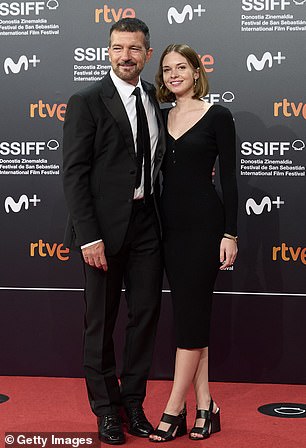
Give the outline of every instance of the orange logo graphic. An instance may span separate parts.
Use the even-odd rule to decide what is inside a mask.
[[[201,56],[200,54],[199,57],[204,67],[206,72],[209,73],[213,72],[214,70],[214,58],[212,55],[208,54]]]
[[[302,102],[297,103],[297,104],[293,102],[289,102],[288,99],[284,98],[281,102],[274,102],[274,116],[277,117],[281,115],[281,114],[285,117],[290,117],[292,116],[297,117],[302,116],[305,120],[306,118],[306,104]]]
[[[306,247],[302,248],[303,247],[299,247],[295,248],[290,246],[289,247],[284,243],[282,243],[281,246],[274,246],[272,249],[272,261],[276,261],[280,259],[286,262],[287,262],[291,261],[296,262],[300,259],[301,262],[305,265],[306,265]]]
[[[116,22],[120,20],[122,18],[135,18],[136,16],[135,10],[132,8],[125,8],[127,9],[120,8],[117,10],[113,8],[108,7],[108,5],[104,5],[103,8],[98,9],[95,9],[95,23],[99,23],[103,21],[107,23]]]
[[[65,261],[69,260],[69,252],[70,252],[69,248],[64,248],[64,246],[61,242],[60,244],[54,243],[53,244],[49,243],[45,243],[40,239],[38,242],[34,243],[30,243],[30,256],[33,257],[37,255],[41,257],[48,257],[46,256],[52,257],[50,258],[56,257],[61,261]]]
[[[60,104],[55,104],[51,105],[47,103],[43,103],[43,101],[38,99],[38,103],[31,103],[30,106],[30,117],[34,119],[37,115],[42,118],[48,118],[46,117],[52,118],[56,116],[58,120],[63,121],[64,121],[64,118],[66,110],[67,104],[62,103]]]

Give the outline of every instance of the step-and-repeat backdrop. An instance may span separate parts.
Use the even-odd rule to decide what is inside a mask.
[[[237,167],[240,197],[239,220],[239,258],[233,269],[220,273],[215,289],[211,349],[211,380],[306,382],[305,342],[306,338],[306,240],[305,173],[306,156],[305,141],[306,100],[305,96],[306,0],[225,0],[169,1],[46,0],[42,1],[0,1],[0,76],[1,92],[0,145],[1,286],[0,293],[0,374],[82,376],[83,273],[78,254],[69,252],[62,242],[67,214],[62,189],[62,128],[68,98],[71,94],[102,78],[109,69],[108,36],[111,25],[122,17],[139,17],[150,26],[154,56],[144,71],[144,78],[153,82],[161,52],[170,43],[187,43],[196,49],[208,73],[211,89],[207,100],[228,107],[234,116],[237,130]],[[154,378],[170,378],[173,370],[174,342],[172,328],[170,294],[165,280],[162,312],[152,373]],[[126,316],[124,299],[115,337],[119,355],[121,347]]]

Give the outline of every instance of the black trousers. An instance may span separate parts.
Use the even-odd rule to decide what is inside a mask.
[[[118,410],[121,405],[136,401],[141,404],[145,398],[146,390],[146,383],[151,365],[156,331],[160,309],[162,278],[161,246],[158,223],[153,202],[148,205],[143,204],[143,201],[134,201],[130,222],[124,243],[119,253],[114,256],[107,257],[108,267],[108,272],[84,264],[85,274],[85,301],[86,305],[85,320],[84,349],[84,363],[86,382],[90,404],[93,411],[98,417]],[[128,321],[125,338],[125,345],[123,353],[123,366],[120,378],[120,388],[116,374],[116,363],[114,351],[113,334],[119,307],[123,280],[125,285],[128,311]]]

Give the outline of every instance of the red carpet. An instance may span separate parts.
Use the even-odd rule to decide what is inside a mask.
[[[270,385],[227,383],[211,383],[211,391],[221,409],[221,417],[222,431],[209,439],[201,442],[191,441],[185,436],[167,444],[166,447],[189,448],[288,448],[292,446],[300,448],[306,446],[306,419],[278,418],[266,416],[258,413],[257,409],[260,405],[277,402],[306,403],[306,386],[286,385]],[[89,408],[83,379],[0,377],[0,393],[11,397],[8,402],[0,404],[0,444],[4,447],[4,432],[96,432],[95,418]],[[166,402],[171,385],[170,381],[151,381],[149,384],[145,408],[148,418],[156,425]],[[147,447],[154,448],[156,444],[128,435],[126,446],[138,448]],[[191,392],[188,402],[188,427],[192,427],[194,415],[194,400]]]

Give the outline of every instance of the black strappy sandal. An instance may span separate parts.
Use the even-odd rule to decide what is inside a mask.
[[[149,440],[152,442],[166,442],[174,440],[177,437],[183,436],[183,435],[187,434],[186,413],[185,407],[180,413],[180,414],[176,416],[164,413],[163,414],[160,422],[166,423],[171,425],[167,431],[156,428],[151,435],[153,435],[162,438],[160,439],[154,439],[150,437]]]
[[[194,426],[191,430],[188,437],[192,440],[200,440],[204,439],[209,438],[211,434],[221,431],[220,418],[220,409],[218,409],[216,413],[213,413],[213,399],[211,398],[209,410],[203,410],[197,409],[196,415],[196,419],[205,419],[204,425],[202,427]],[[193,436],[194,433],[201,435],[201,437]]]

